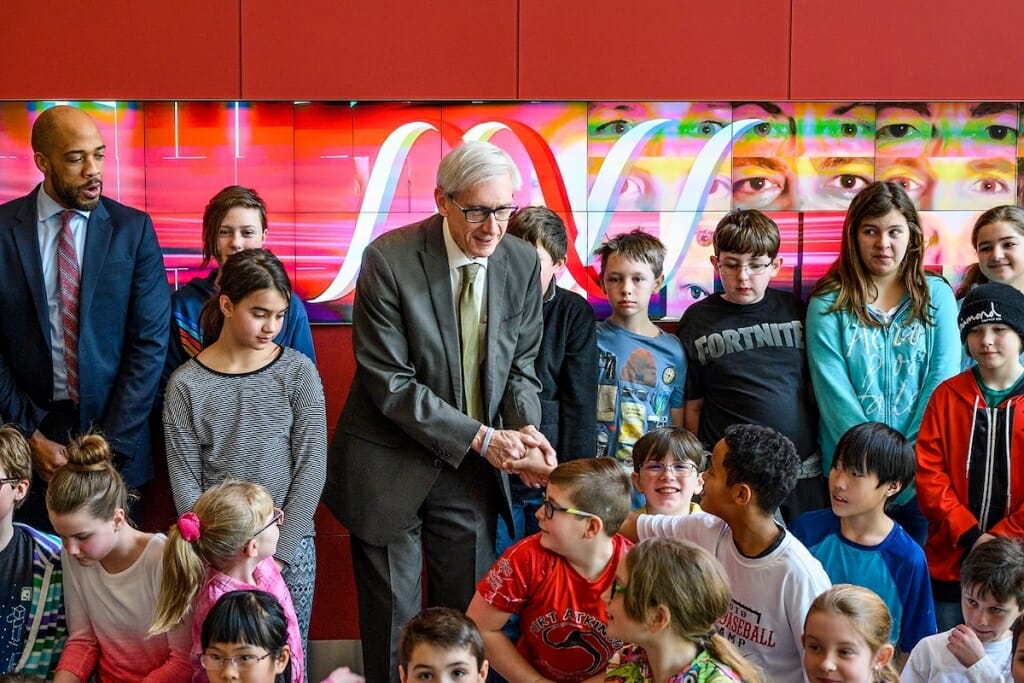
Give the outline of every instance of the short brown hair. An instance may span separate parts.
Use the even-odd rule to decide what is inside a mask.
[[[753,209],[739,209],[727,213],[717,224],[713,237],[714,252],[717,257],[722,251],[738,254],[749,254],[754,257],[765,255],[772,259],[777,257],[780,246],[780,234],[777,224],[763,212]]]
[[[1020,609],[1024,609],[1024,546],[1021,539],[998,536],[974,547],[962,563],[960,574],[961,586],[965,589],[971,588],[980,593],[1001,602],[1015,601]]]
[[[628,259],[650,265],[656,278],[661,276],[663,272],[666,249],[663,243],[656,237],[640,229],[635,230],[606,239],[594,253],[600,257],[602,274],[606,269],[608,258],[613,254],[618,254]]]
[[[601,519],[607,536],[614,536],[630,512],[632,484],[628,475],[614,459],[603,457],[572,459],[556,467],[549,476],[549,482],[565,490],[572,505]]]
[[[557,213],[546,207],[540,206],[531,206],[520,209],[509,222],[507,232],[547,251],[555,263],[565,259],[568,251],[568,241],[564,223]]]
[[[671,457],[673,461],[680,462],[688,461],[696,465],[699,471],[705,468],[709,458],[707,453],[698,439],[689,431],[681,427],[670,426],[654,429],[648,432],[635,443],[632,452],[632,456],[634,472],[639,473],[643,465],[649,461],[659,461],[667,457]]]
[[[264,202],[254,189],[244,187],[236,185],[231,185],[222,189],[210,199],[204,211],[202,228],[203,246],[203,259],[200,267],[204,268],[217,257],[217,243],[218,235],[221,224],[230,210],[237,207],[255,209],[259,212],[263,233],[267,231],[267,221],[266,206]]]
[[[399,664],[403,669],[407,669],[416,645],[424,643],[447,650],[466,649],[476,660],[476,665],[478,672],[485,662],[484,646],[481,634],[472,619],[461,612],[451,608],[441,607],[431,607],[421,611],[402,627],[399,646]]]

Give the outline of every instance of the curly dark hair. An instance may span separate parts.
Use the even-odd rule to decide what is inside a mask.
[[[728,486],[740,483],[746,484],[753,490],[759,510],[772,515],[796,485],[800,468],[800,458],[791,440],[772,428],[756,425],[736,424],[725,429],[724,438],[728,451],[722,460]]]

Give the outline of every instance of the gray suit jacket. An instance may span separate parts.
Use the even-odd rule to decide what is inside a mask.
[[[462,375],[458,328],[440,215],[380,236],[365,250],[357,285],[353,311],[353,340],[357,370],[331,445],[324,502],[351,532],[368,543],[382,545],[415,523],[417,512],[442,467],[458,468],[464,457],[481,457],[466,453],[481,424],[462,413]],[[542,336],[542,301],[539,289],[539,266],[535,249],[515,237],[505,236],[488,262],[486,350],[482,370],[482,395],[490,426],[516,429],[528,424],[539,424],[541,414],[534,364]],[[508,476],[495,470],[502,491],[508,508]]]

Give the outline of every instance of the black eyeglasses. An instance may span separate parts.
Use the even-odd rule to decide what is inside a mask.
[[[448,197],[463,213],[468,223],[482,223],[488,220],[489,216],[493,215],[496,221],[503,222],[510,220],[518,209],[516,205],[493,208],[477,207],[463,208],[450,193]]]
[[[568,514],[580,517],[594,517],[597,515],[569,507],[564,507],[556,505],[549,500],[545,498],[542,503],[542,509],[544,510],[545,518],[549,520],[553,519],[555,512],[564,512]]]
[[[271,521],[257,531],[253,536],[254,538],[274,525],[281,526],[284,520],[284,511],[280,508],[275,507],[273,510],[273,514]]]
[[[608,603],[610,606],[617,594],[625,594],[627,587],[625,584],[621,583],[617,576],[614,576],[612,585],[609,590],[608,599]]]
[[[18,477],[7,477],[5,478],[0,478],[0,487],[6,484],[10,484],[14,488],[22,479]]]

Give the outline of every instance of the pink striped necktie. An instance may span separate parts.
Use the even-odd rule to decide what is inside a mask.
[[[62,214],[62,226],[58,241],[58,260],[61,312],[64,340],[64,351],[67,374],[67,389],[70,399],[77,405],[79,401],[79,375],[78,352],[80,270],[71,227],[71,220],[75,212],[66,209]]]

